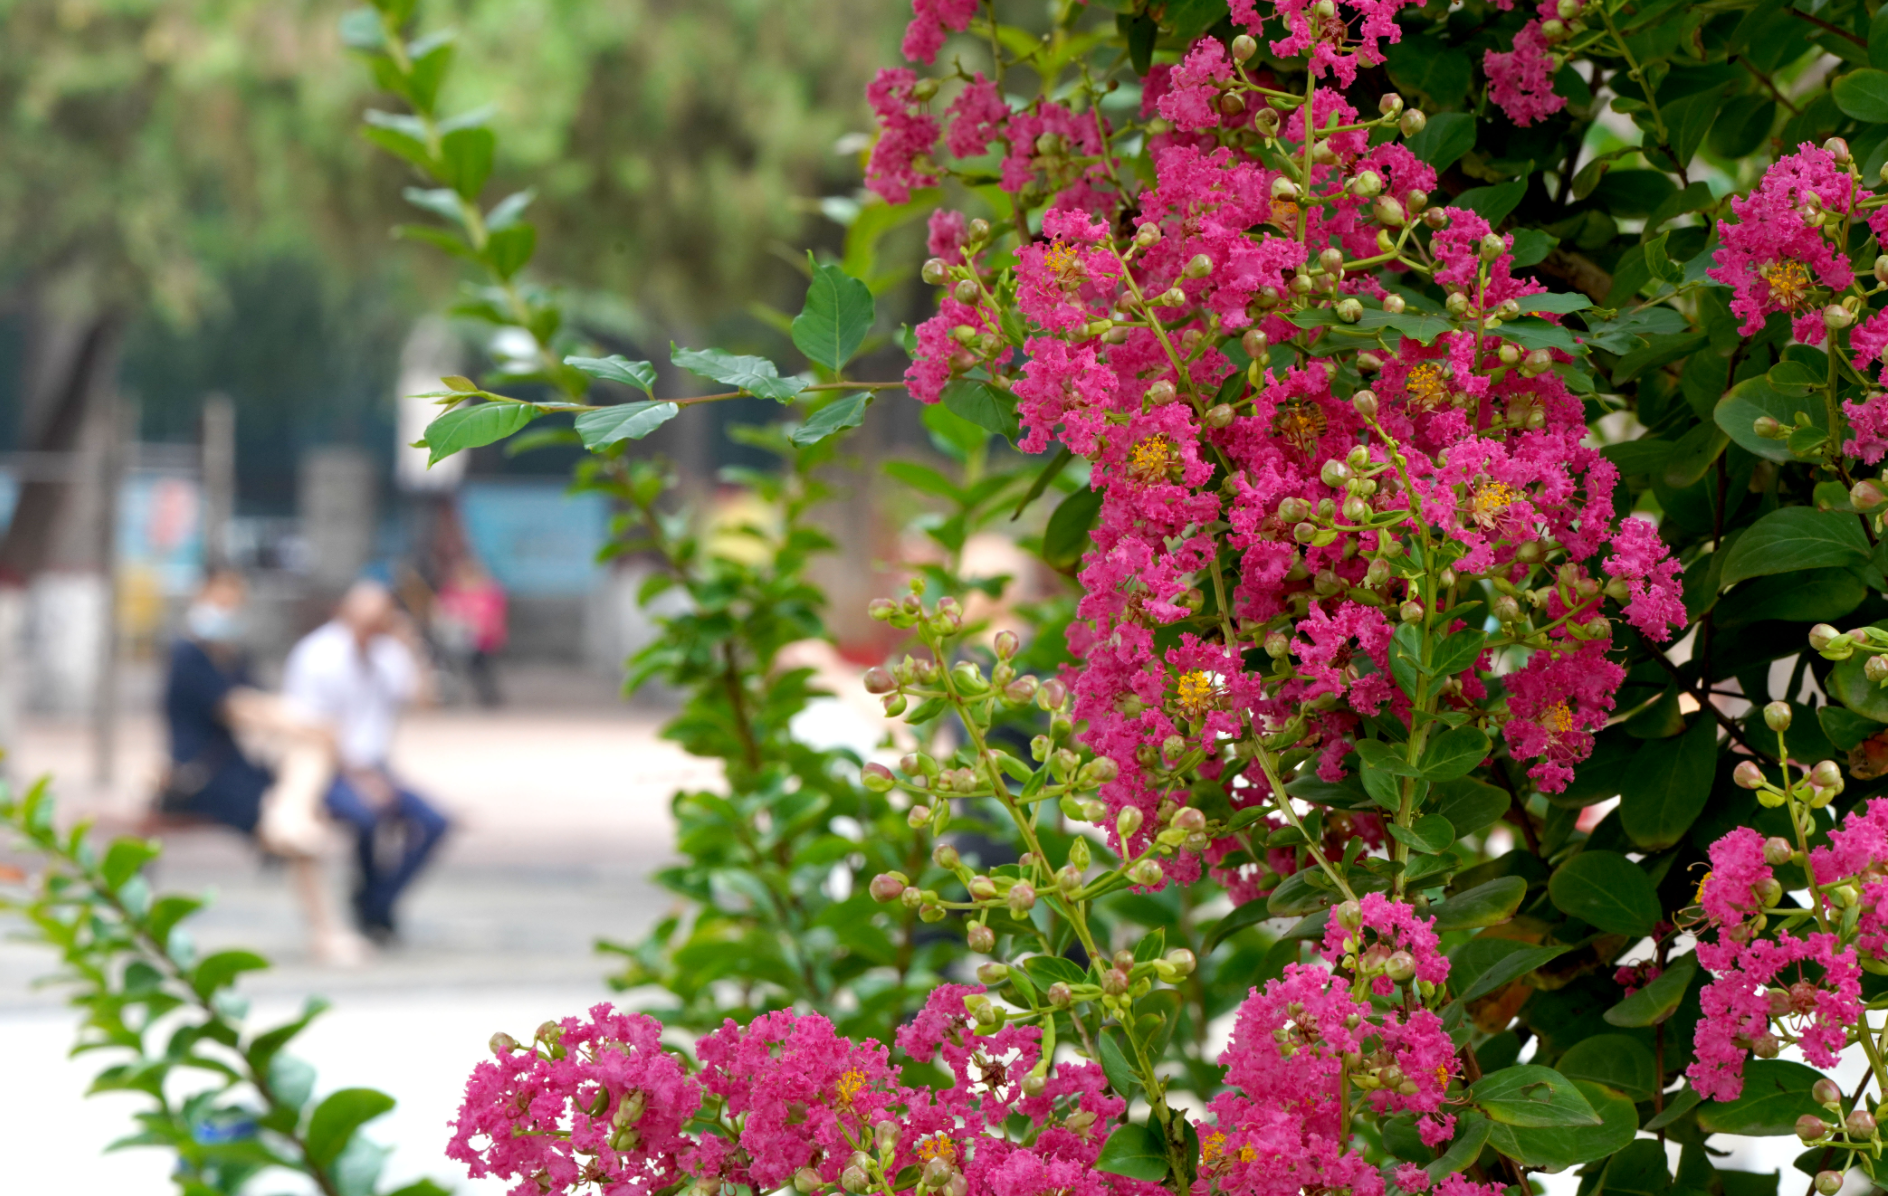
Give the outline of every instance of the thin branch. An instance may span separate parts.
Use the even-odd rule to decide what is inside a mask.
[[[1868,45],[1867,39],[1807,12],[1792,7],[1784,10],[1797,17],[1845,39],[1858,46],[1866,49]]]

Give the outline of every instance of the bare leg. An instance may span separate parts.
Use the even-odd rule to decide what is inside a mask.
[[[295,890],[309,924],[312,953],[318,962],[343,967],[359,966],[369,957],[370,949],[365,940],[341,923],[335,916],[323,878],[320,859],[300,855],[288,861]]]

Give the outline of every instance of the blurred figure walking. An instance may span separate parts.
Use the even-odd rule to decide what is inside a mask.
[[[284,680],[284,699],[332,730],[340,766],[325,801],[329,812],[355,830],[359,871],[353,903],[361,930],[383,943],[395,935],[394,905],[405,887],[415,878],[449,827],[447,820],[424,799],[397,781],[389,769],[390,749],[400,710],[421,695],[423,677],[413,624],[397,609],[389,589],[375,581],[360,581],[343,596],[333,619],[300,640],[288,658]]]
[[[286,861],[310,927],[313,956],[324,962],[353,966],[366,958],[366,944],[335,921],[319,866],[325,834],[318,808],[334,774],[333,741],[323,729],[296,716],[280,699],[255,687],[241,643],[247,588],[242,575],[232,569],[211,571],[187,611],[185,633],[173,644],[163,697],[171,757],[157,798],[160,815],[208,820],[252,836],[265,851]],[[273,768],[255,756],[273,754]]]

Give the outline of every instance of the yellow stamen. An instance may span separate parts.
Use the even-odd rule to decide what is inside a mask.
[[[1773,301],[1787,308],[1798,307],[1806,301],[1812,282],[1808,269],[1799,262],[1786,260],[1768,264],[1760,269],[1759,273],[1769,287]]]
[[[1293,201],[1278,199],[1274,199],[1271,203],[1268,222],[1282,231],[1294,231],[1300,212],[1300,206]]]
[[[1239,1160],[1243,1163],[1251,1163],[1257,1161],[1258,1154],[1255,1148],[1249,1144],[1242,1145],[1238,1153]]]
[[[859,1094],[866,1085],[866,1075],[858,1069],[850,1069],[843,1073],[836,1083],[837,1099],[841,1107],[851,1108]]]
[[[1565,702],[1554,704],[1545,710],[1539,720],[1540,725],[1551,733],[1557,735],[1567,734],[1573,727],[1573,719],[1570,709]]]
[[[1712,879],[1713,873],[1708,870],[1700,881],[1694,894],[1693,904],[1701,904],[1703,892],[1706,886]]]
[[[1470,515],[1475,522],[1485,527],[1491,525],[1501,512],[1524,496],[1522,491],[1504,483],[1491,482],[1484,484],[1477,489],[1470,502]]]
[[[919,1140],[916,1147],[917,1154],[925,1163],[937,1158],[943,1158],[954,1165],[958,1158],[958,1151],[953,1141],[947,1136],[941,1133],[935,1133]]]
[[[1208,1164],[1215,1162],[1220,1156],[1223,1150],[1225,1139],[1224,1133],[1216,1130],[1208,1133],[1202,1141],[1202,1162]]]
[[[1081,282],[1084,274],[1077,246],[1058,241],[1050,245],[1045,253],[1044,263],[1064,287],[1073,287]]]
[[[1169,480],[1172,470],[1181,463],[1177,446],[1165,434],[1157,434],[1137,442],[1130,451],[1128,470],[1131,478],[1138,483],[1145,485]]]
[[[1192,670],[1183,675],[1178,682],[1176,696],[1178,706],[1186,718],[1197,721],[1204,718],[1206,714],[1217,708],[1220,696],[1219,689],[1204,671]]]
[[[1448,381],[1442,367],[1432,362],[1425,362],[1414,367],[1407,376],[1405,384],[1411,405],[1419,410],[1426,411],[1433,410],[1446,404],[1449,397]]]

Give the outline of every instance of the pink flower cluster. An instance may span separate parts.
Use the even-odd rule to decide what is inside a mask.
[[[545,1196],[589,1189],[607,1196],[644,1196],[689,1181],[697,1188],[837,1190],[859,1151],[875,1149],[888,1122],[898,1130],[888,1173],[927,1168],[937,1189],[978,1196],[1037,1196],[1051,1188],[1087,1196],[1159,1196],[1163,1188],[1095,1169],[1110,1124],[1125,1108],[1095,1063],[1048,1064],[1040,1058],[1038,1028],[1010,1026],[982,1034],[964,1010],[983,989],[947,984],[933,991],[923,1011],[897,1035],[900,1050],[919,1063],[942,1059],[954,1077],[948,1089],[905,1086],[880,1043],[845,1039],[824,1017],[785,1010],[762,1015],[744,1027],[730,1021],[700,1041],[694,1067],[662,1047],[656,1020],[596,1005],[585,1019],[570,1018],[545,1028],[531,1048],[496,1039],[495,1058],[475,1066],[448,1151],[474,1176],[512,1179],[512,1196]],[[1004,1132],[1012,1113],[1027,1118],[1033,1130],[1021,1138]]]
[[[1714,938],[1700,936],[1697,957],[1713,978],[1700,995],[1703,1015],[1693,1037],[1696,1059],[1687,1072],[1696,1091],[1707,1097],[1728,1101],[1742,1093],[1744,1063],[1750,1054],[1773,1058],[1785,1044],[1796,1044],[1812,1065],[1834,1067],[1863,1011],[1858,953],[1880,962],[1888,951],[1888,800],[1877,799],[1849,815],[1809,857],[1810,872],[1819,889],[1816,900],[1825,912],[1839,914],[1842,907],[1855,907],[1854,930],[1842,934],[1810,928],[1763,937],[1763,911],[1782,902],[1783,889],[1766,857],[1765,839],[1750,827],[1734,828],[1710,847],[1711,870],[1699,888],[1698,902]],[[1845,889],[1839,902],[1831,894]]]

